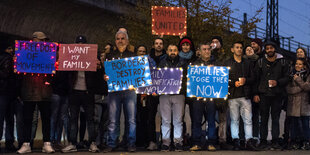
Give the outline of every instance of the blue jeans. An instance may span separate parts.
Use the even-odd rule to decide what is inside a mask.
[[[246,140],[253,138],[252,135],[252,110],[251,103],[250,99],[246,99],[245,97],[241,97],[241,98],[230,99],[228,100],[230,113],[231,123],[231,135],[233,139],[239,139],[239,119],[241,114],[242,120],[243,118],[245,135]]]
[[[120,122],[121,106],[123,106],[125,118],[125,122],[127,122],[129,129],[124,133],[127,134],[128,146],[135,146],[136,138],[136,120],[137,104],[136,106],[137,100],[137,96],[135,92],[136,91],[124,90],[126,91],[115,92],[109,93],[109,108],[109,115],[108,136],[108,140],[107,145],[110,147],[114,148],[116,147],[116,143],[119,137],[120,133]]]
[[[162,95],[159,97],[160,105],[160,110],[162,121],[161,129],[162,131],[162,141],[163,145],[169,146],[171,142],[170,138],[171,130],[171,120],[172,120],[174,128],[174,132],[173,136],[174,144],[183,144],[183,134],[182,136],[183,130],[183,123],[184,107],[185,99],[184,95]]]
[[[65,132],[67,136],[68,134],[68,121],[69,123],[68,108],[69,104],[68,103],[68,96],[61,96],[57,94],[52,94],[51,101],[51,134],[50,138],[52,142],[55,142],[60,143],[61,141],[61,137],[63,129],[63,127],[65,128]]]
[[[10,105],[12,101],[11,97],[10,97],[6,95],[0,95],[0,142],[1,140],[3,135],[3,131],[4,121],[7,111],[8,113],[9,105]]]
[[[206,110],[208,126],[207,127],[208,130],[207,135],[208,139],[208,143],[214,145],[215,142],[217,137],[216,136],[215,116],[215,113],[216,111],[214,102],[210,101],[195,101],[191,104],[190,105],[190,109],[192,124],[192,135],[193,145],[203,146],[202,145],[201,139],[202,137],[202,119],[204,112]]]

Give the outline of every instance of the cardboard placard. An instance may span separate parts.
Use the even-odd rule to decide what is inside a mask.
[[[64,71],[96,71],[97,67],[97,57],[98,45],[96,44],[60,44],[59,49],[59,70]]]
[[[106,75],[109,77],[108,84],[108,90],[109,92],[126,90],[133,88],[148,86],[152,84],[150,69],[149,65],[148,58],[147,56],[135,56],[137,57],[132,57],[121,59],[117,59],[109,61],[105,61],[104,63]]]
[[[211,66],[213,67],[205,66],[188,66],[188,71],[187,92],[187,96],[189,97],[193,97],[214,98],[227,98],[228,93],[228,89],[229,71],[228,67],[218,66]]]
[[[16,60],[14,63],[14,71],[17,72],[29,73],[50,74],[55,74],[55,65],[56,57],[57,43],[48,42],[44,42],[22,41],[17,41],[19,40],[15,41],[15,50]]]
[[[181,34],[186,35],[187,31],[187,21],[186,23],[187,16],[187,12],[186,8],[178,7],[170,7],[156,6],[152,6],[151,10],[152,12],[152,34],[155,35],[161,35],[159,34],[168,35],[175,35],[180,36]]]
[[[161,95],[162,94],[179,94],[181,87],[182,84],[183,70],[182,68],[152,68],[151,71],[152,85],[147,87],[141,87],[137,89],[137,93],[140,94],[153,94],[153,93]]]

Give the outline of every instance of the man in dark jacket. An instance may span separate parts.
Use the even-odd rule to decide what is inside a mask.
[[[108,147],[103,152],[111,152],[115,148],[116,148],[119,136],[120,122],[120,115],[122,107],[124,107],[125,121],[125,128],[125,132],[128,144],[128,152],[135,152],[136,150],[135,141],[136,143],[136,117],[137,107],[136,103],[137,97],[135,90],[125,90],[123,91],[118,91],[109,93],[109,116],[108,135],[108,139],[107,143]],[[128,43],[128,36],[126,32],[122,31],[118,31],[115,36],[115,41],[117,49],[111,53],[107,54],[107,59],[109,60],[116,59],[121,58],[119,59],[136,56],[136,54],[132,52],[128,51],[127,47]],[[105,74],[105,80],[108,81],[108,78]]]
[[[171,139],[170,141],[171,124],[172,118],[173,120],[174,132],[173,137],[174,135],[174,143],[176,151],[182,151],[183,149],[183,134],[182,136],[183,128],[183,123],[184,107],[185,97],[182,93],[184,88],[183,85],[179,95],[161,95],[159,99],[160,103],[160,111],[162,119],[162,123],[161,127],[162,133],[162,151],[169,151],[170,147]],[[167,51],[168,57],[159,63],[158,67],[162,68],[166,67],[170,68],[181,67],[185,68],[186,62],[178,56],[178,47],[175,45],[169,45]],[[187,79],[185,78],[183,77],[183,79]]]
[[[215,146],[216,138],[215,113],[216,111],[214,102],[209,99],[201,100],[203,99],[197,99],[190,104],[190,109],[192,124],[192,140],[193,146],[189,149],[192,151],[196,151],[200,150],[203,146],[202,141],[201,143],[202,131],[202,118],[205,112],[206,112],[207,118],[206,116],[208,127],[207,125],[208,133],[207,131],[208,142],[207,149],[210,151],[214,151],[216,150]],[[199,48],[201,56],[192,64],[194,65],[213,66],[215,62],[213,58],[212,56],[211,58],[211,50],[210,43],[204,43],[206,44],[201,44]]]
[[[74,152],[78,151],[76,147],[77,143],[78,125],[78,121],[80,110],[81,105],[85,111],[86,117],[87,125],[89,140],[91,143],[89,150],[91,152],[98,152],[99,150],[96,144],[96,136],[97,136],[94,124],[94,95],[98,87],[96,81],[98,74],[97,72],[83,71],[78,71],[76,72],[72,72],[68,75],[69,83],[69,102],[70,116],[69,127],[70,131],[69,140],[70,144],[61,150],[63,153]],[[86,37],[82,36],[78,36],[76,39],[76,43],[86,43]]]
[[[257,103],[260,102],[260,110],[261,118],[260,135],[261,139],[260,148],[263,149],[268,149],[270,145],[267,145],[268,123],[270,112],[271,107],[272,127],[272,142],[271,149],[279,149],[281,148],[278,142],[279,134],[279,119],[281,111],[282,103],[282,94],[284,93],[285,87],[289,80],[289,69],[288,65],[286,61],[280,53],[276,53],[278,49],[276,44],[272,42],[268,41],[265,45],[266,54],[256,62],[255,70],[257,78],[256,86],[253,90],[255,95],[253,100]]]
[[[239,137],[239,118],[241,114],[244,123],[244,127],[246,142],[246,148],[250,150],[257,150],[253,145],[252,126],[252,119],[251,96],[251,86],[254,82],[255,79],[251,63],[249,60],[242,58],[243,48],[243,42],[235,42],[232,46],[231,51],[234,57],[227,61],[227,66],[231,67],[229,75],[229,94],[230,92],[228,103],[229,103],[229,107],[231,122],[231,134],[234,144],[234,150],[240,150]]]
[[[23,143],[22,137],[23,138],[21,129],[22,117],[22,107],[17,103],[21,103],[17,100],[18,94],[16,76],[14,72],[13,61],[13,46],[7,43],[0,43],[0,137],[2,138],[4,118],[6,123],[5,142],[5,147],[7,151],[16,151],[14,145],[13,146],[14,140],[14,116],[15,110],[21,109],[18,111],[16,111],[16,121],[20,124],[17,124],[18,143]]]

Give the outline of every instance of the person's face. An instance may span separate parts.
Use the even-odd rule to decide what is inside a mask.
[[[299,60],[297,60],[295,65],[295,69],[296,71],[300,71],[304,69],[306,67],[303,65],[303,61]]]
[[[111,47],[110,45],[106,45],[104,49],[104,53],[110,53]]]
[[[9,47],[5,49],[5,52],[11,54],[13,54],[13,49],[10,45]]]
[[[137,51],[137,55],[140,56],[145,55],[146,54],[146,50],[145,47],[142,46],[138,48]]]
[[[182,51],[186,53],[190,51],[190,44],[186,42],[182,44]]]
[[[220,49],[222,46],[220,43],[218,39],[214,39],[211,41],[211,45],[213,47],[215,46],[215,49]],[[216,45],[216,46],[215,45]]]
[[[271,45],[266,45],[266,52],[268,57],[273,57],[275,54],[275,47]]]
[[[255,42],[251,42],[251,46],[255,52],[259,51],[260,50],[260,46]]]
[[[156,39],[154,42],[154,47],[156,51],[162,51],[164,47],[163,45],[163,41],[160,39]]]
[[[208,59],[211,57],[211,49],[210,45],[201,45],[200,50],[201,58]]]
[[[174,59],[175,58],[176,58],[179,52],[177,46],[173,45],[169,45],[171,46],[168,46],[167,52],[169,57]]]
[[[299,58],[305,58],[305,54],[303,50],[302,49],[298,49],[296,52],[296,57]]]
[[[245,55],[246,54],[248,56],[252,56],[254,53],[254,51],[252,47],[250,46],[249,45],[246,49]]]
[[[118,49],[125,49],[127,47],[128,43],[128,39],[127,39],[125,34],[121,33],[119,33],[116,37],[115,43]]]
[[[232,53],[234,53],[234,55],[238,56],[242,56],[242,53],[243,49],[242,45],[243,44],[235,43],[231,49]]]

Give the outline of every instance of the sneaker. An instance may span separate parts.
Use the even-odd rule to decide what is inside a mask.
[[[170,151],[170,147],[166,145],[162,145],[161,150],[163,152],[169,152]]]
[[[102,151],[105,153],[112,152],[113,148],[108,146]]]
[[[13,143],[7,143],[6,142],[5,147],[6,152],[13,152],[17,151],[17,150]]]
[[[60,143],[54,143],[53,146],[54,150],[57,151],[61,151],[63,149],[63,145]]]
[[[195,145],[189,149],[191,150],[189,151],[197,151],[201,150],[201,147],[197,145]]]
[[[44,142],[44,146],[42,148],[42,152],[45,153],[54,153],[55,151],[52,146],[50,142]]]
[[[239,141],[240,147],[239,146],[240,150],[246,150],[246,141],[242,139],[242,140]]]
[[[278,142],[273,142],[275,143],[272,143],[270,150],[281,150],[282,148],[279,144]]]
[[[134,146],[128,146],[128,150],[127,148],[128,152],[135,152],[136,151],[136,147]]]
[[[147,150],[151,151],[156,150],[158,149],[157,144],[152,141],[149,143],[149,147],[148,145]]]
[[[213,145],[212,144],[208,145],[208,149],[207,147],[208,151],[216,151],[216,147]]]
[[[240,150],[240,144],[239,139],[234,139],[233,142],[234,146],[233,144],[233,150],[238,151]]]
[[[31,150],[30,143],[23,143],[22,147],[15,153],[21,154],[30,153],[31,153]]]
[[[258,145],[259,150],[269,150],[270,149],[270,145],[267,144],[267,141],[263,140],[262,140],[259,145],[259,147]]]
[[[310,143],[309,142],[305,142],[302,149],[306,150],[310,150]]]
[[[95,142],[92,142],[89,148],[89,152],[95,153],[100,151],[97,146]]]
[[[77,152],[77,150],[76,145],[69,144],[69,145],[62,149],[61,152],[65,153],[76,152]]]
[[[245,147],[247,150],[254,151],[258,151],[257,147],[255,145],[256,143],[254,139],[249,139],[246,143]]]
[[[176,145],[175,143],[175,151],[179,152],[183,151],[183,147],[182,144],[177,143]]]

